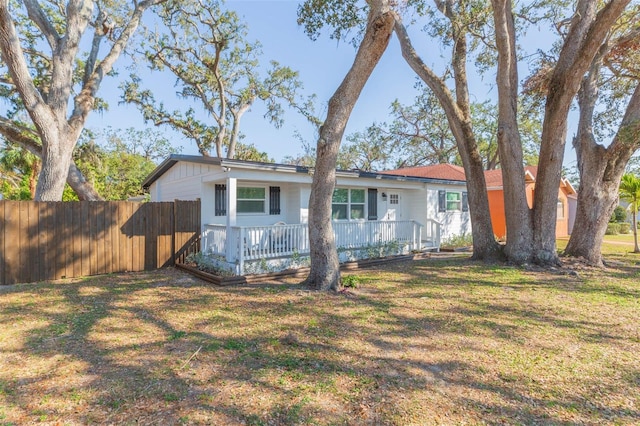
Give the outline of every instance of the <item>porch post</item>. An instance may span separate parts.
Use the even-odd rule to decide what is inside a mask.
[[[233,232],[232,227],[236,226],[237,200],[236,196],[237,190],[237,179],[229,177],[226,182],[226,200],[227,208],[226,233],[227,239],[226,244],[226,258],[228,262],[235,262],[236,260],[238,246],[242,251],[243,241],[235,241],[235,238],[239,238],[239,235],[235,235]]]
[[[417,245],[416,242],[416,238],[417,230],[418,226],[416,222],[412,220],[411,222],[412,226],[412,250],[416,250]]]

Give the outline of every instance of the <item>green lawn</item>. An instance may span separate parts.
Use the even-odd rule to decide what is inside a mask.
[[[632,233],[627,234],[611,235],[605,235],[602,246],[602,252],[605,259],[616,261],[627,262],[631,265],[640,265],[640,255],[633,253],[634,245],[634,238]],[[565,248],[568,242],[568,238],[557,239],[557,247],[560,252]]]
[[[638,257],[617,245],[615,268],[604,270],[583,267],[571,274],[563,270],[549,272],[478,264],[462,258],[443,258],[384,265],[380,268],[350,272],[359,287],[340,294],[320,294],[308,291],[294,281],[218,289],[171,269],[150,273],[122,274],[63,282],[0,287],[0,402],[0,424],[214,424],[283,425],[306,424],[338,425],[521,424],[640,424],[640,269]]]
[[[620,242],[627,243],[633,246],[634,240],[633,232],[632,234],[631,232],[627,234],[610,235],[606,235],[604,239],[605,242]]]

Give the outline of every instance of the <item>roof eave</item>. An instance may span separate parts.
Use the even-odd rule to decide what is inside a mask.
[[[302,166],[273,163],[251,162],[242,160],[228,159],[223,159],[216,157],[208,157],[188,155],[172,154],[153,170],[148,177],[142,182],[142,187],[146,190],[165,173],[177,163],[181,161],[225,167],[231,168],[235,167],[244,169],[255,170],[272,171],[313,174],[315,168]],[[409,182],[415,182],[437,184],[460,185],[466,185],[466,181],[453,180],[388,174],[375,172],[367,172],[356,170],[336,170],[336,176],[341,177],[366,178],[370,179]]]

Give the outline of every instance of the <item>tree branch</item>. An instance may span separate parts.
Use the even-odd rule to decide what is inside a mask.
[[[400,43],[402,55],[413,70],[429,87],[441,103],[447,115],[453,134],[461,139],[463,138],[463,130],[460,124],[463,114],[455,101],[452,93],[444,83],[422,60],[415,50],[399,15],[394,12],[395,21],[395,25],[394,29]]]
[[[114,64],[124,50],[129,40],[137,29],[144,11],[151,6],[159,4],[167,0],[146,0],[137,3],[130,19],[127,24],[107,55],[93,71],[90,77],[86,79],[86,82],[80,92],[75,98],[75,103],[73,112],[69,120],[69,125],[79,133],[82,129],[89,113],[93,109],[95,97],[103,78],[112,70]]]
[[[29,18],[33,21],[43,34],[52,50],[56,50],[59,42],[60,36],[57,32],[37,1],[33,0],[23,0],[28,13]]]
[[[42,119],[43,117],[52,118],[53,114],[46,104],[36,87],[30,74],[11,14],[8,7],[8,0],[0,0],[0,52],[3,60],[8,68],[12,81],[16,88],[21,94],[24,105],[35,125],[39,128],[45,128],[46,119]]]

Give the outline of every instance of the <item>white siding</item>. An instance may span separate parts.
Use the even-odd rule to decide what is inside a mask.
[[[266,212],[261,214],[237,214],[237,226],[266,226],[281,221],[291,224],[308,223],[308,208],[312,175],[290,171],[276,171],[271,168],[255,169],[236,166],[223,170],[220,166],[192,163],[180,161],[166,172],[151,185],[150,190],[152,201],[194,200],[198,198],[202,200],[202,223],[226,225],[226,216],[214,216],[214,184],[227,184],[229,178],[236,178],[238,186],[264,186],[267,194]],[[433,185],[415,181],[362,178],[346,176],[338,176],[336,186],[346,188],[377,188],[378,220],[412,220],[425,225],[428,219],[434,219],[442,223],[442,239],[471,232],[469,213],[459,211],[442,213],[438,213],[438,189],[461,192],[467,189],[462,185]],[[268,203],[269,186],[281,186],[280,201],[281,215],[270,215]],[[395,193],[400,198],[397,205],[391,204],[391,197]]]
[[[310,186],[305,187],[299,187],[300,200],[299,223],[308,223],[309,215],[309,202],[311,190]]]
[[[202,183],[201,214],[201,218],[202,224],[211,224],[226,225],[226,216],[218,217],[215,216],[215,184],[206,182],[208,183]]]
[[[427,224],[425,220],[427,217],[424,213],[427,209],[427,198],[424,194],[424,186],[419,190],[407,191],[401,200],[402,201],[408,214],[404,219],[414,220],[424,225]]]
[[[286,216],[283,220],[287,223],[292,224],[303,223],[300,221],[301,199],[301,191],[299,185],[292,184],[281,187],[281,203],[282,213]]]
[[[299,185],[294,184],[270,183],[251,181],[242,181],[238,180],[237,187],[265,187],[266,198],[265,213],[246,214],[238,213],[236,217],[237,222],[237,226],[263,226],[272,225],[280,221],[290,224],[298,224],[298,213],[300,209],[300,192]],[[214,202],[215,192],[215,183],[206,181],[203,185],[202,210],[202,219],[204,224],[211,224],[226,225],[226,216],[215,216],[215,206]],[[281,214],[277,215],[273,215],[269,214],[269,186],[279,186],[281,190],[280,195],[280,208]]]
[[[151,195],[152,201],[194,200],[198,198],[203,198],[201,184],[202,176],[206,174],[211,174],[214,167],[195,163],[179,162],[154,182],[151,187]]]
[[[438,191],[443,190],[451,192],[466,192],[466,186],[456,185],[428,185],[427,190],[427,204],[426,217],[434,219],[442,224],[441,235],[443,240],[456,236],[464,234],[469,235],[471,232],[471,224],[469,212],[456,211],[438,212]]]

